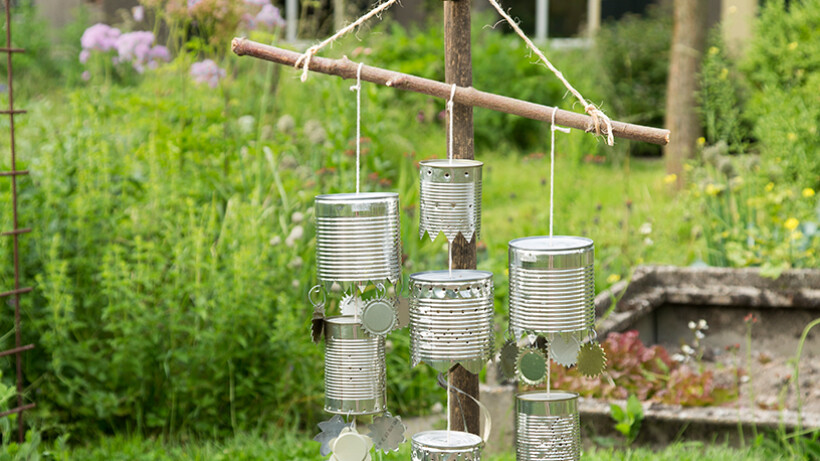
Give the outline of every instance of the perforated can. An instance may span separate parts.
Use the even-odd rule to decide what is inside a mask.
[[[401,276],[401,250],[398,193],[352,193],[320,195],[315,198],[316,232],[316,251],[318,279],[326,284],[337,282],[343,285],[354,283],[380,283],[385,281],[395,284]]]
[[[442,231],[451,243],[460,232],[468,242],[474,238],[479,238],[481,221],[482,173],[483,163],[475,160],[453,159],[437,159],[420,162],[420,239],[426,233],[434,240]]]
[[[509,242],[509,285],[510,331],[517,339],[527,333],[546,335],[561,333],[575,333],[580,336],[594,329],[595,316],[594,303],[594,243],[589,238],[566,236],[520,238]]]
[[[410,275],[410,312],[411,358],[414,366],[421,362],[427,363],[439,372],[445,372],[457,363],[473,373],[478,373],[489,359],[492,353],[493,325],[493,289],[492,272],[472,270],[443,270],[417,273]]]
[[[476,435],[464,432],[456,431],[437,430],[417,433],[411,439],[411,461],[480,461],[482,448],[484,444],[482,438]]]
[[[386,411],[385,360],[385,341],[383,336],[372,336],[365,331],[352,315],[326,318],[325,365],[325,411],[336,414],[351,415],[363,415],[380,413]]]
[[[555,391],[548,392],[536,391],[516,394],[515,444],[517,461],[576,461],[580,459],[580,421],[577,404],[578,394],[569,392]]]

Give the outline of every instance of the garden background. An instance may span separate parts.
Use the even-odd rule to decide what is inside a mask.
[[[282,17],[267,0],[237,2],[144,0],[139,10],[125,11],[115,24],[95,25],[88,10],[78,9],[73,22],[50,37],[35,7],[22,0],[13,8],[13,44],[28,50],[14,58],[16,105],[29,111],[16,119],[19,168],[32,172],[20,185],[21,221],[34,232],[20,241],[24,279],[36,289],[23,299],[25,341],[38,347],[25,355],[26,394],[38,407],[27,413],[28,443],[14,444],[15,417],[0,419],[5,459],[318,459],[318,446],[310,441],[323,414],[322,348],[309,342],[306,291],[315,281],[312,203],[316,194],[350,191],[354,186],[355,98],[347,82],[317,74],[300,83],[297,71],[229,54],[228,45],[234,34],[282,46]],[[816,148],[820,121],[820,0],[768,0],[755,21],[753,38],[742,56],[732,59],[715,31],[702,58],[698,109],[704,133],[696,157],[685,164],[686,178],[667,175],[658,152],[622,140],[613,148],[585,133],[559,134],[556,146],[556,232],[586,236],[596,241],[596,291],[606,289],[644,263],[760,267],[773,278],[787,268],[818,268],[820,160]],[[483,225],[478,267],[495,273],[497,325],[505,325],[507,241],[521,236],[542,234],[547,230],[549,126],[477,108],[475,113],[476,157],[485,162]],[[400,193],[405,274],[446,266],[443,238],[433,243],[417,239],[417,161],[445,155],[444,104],[424,96],[363,85],[363,190]],[[603,24],[591,48],[550,50],[548,54],[574,85],[615,119],[662,127],[672,25],[671,6],[663,3],[642,14]],[[561,85],[522,46],[487,13],[474,18],[474,87],[522,99],[577,110]],[[431,14],[424,28],[404,28],[387,18],[334,45],[326,54],[443,81],[443,35],[440,15]],[[428,367],[410,368],[408,331],[391,334],[387,354],[389,408],[406,418],[432,413],[446,398]],[[745,448],[678,444],[662,450],[592,447],[584,455],[590,459],[722,459],[790,457],[792,439],[764,438]],[[14,406],[13,358],[1,358],[0,411]],[[0,286],[9,287],[12,277],[10,239],[0,240]],[[13,306],[2,305],[0,349],[13,345]],[[11,228],[9,181],[0,182],[0,229]],[[0,167],[8,171],[8,155],[2,155]],[[2,152],[8,152],[8,137],[1,137]],[[1,119],[0,133],[8,131],[8,119]],[[407,459],[405,450],[386,459]]]

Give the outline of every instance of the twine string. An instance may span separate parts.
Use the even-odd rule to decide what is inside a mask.
[[[454,107],[454,97],[457,86],[456,84],[453,84],[451,89],[450,96],[446,106],[447,110],[449,114],[449,123],[448,146],[448,158],[451,164],[454,156],[453,148],[454,142],[453,140],[454,136],[454,123],[453,121],[454,117],[453,113]]]
[[[492,430],[492,419],[491,414],[485,405],[483,404],[477,399],[461,389],[453,385],[449,381],[449,372],[448,377],[446,381],[442,373],[439,373],[437,381],[439,386],[448,390],[448,399],[450,391],[454,391],[467,397],[475,403],[479,408],[480,412],[484,418],[484,427],[481,436],[485,443],[488,441]],[[467,424],[463,409],[461,406],[461,398],[457,397],[457,401],[460,408],[461,408],[462,420],[465,432],[468,432]],[[449,407],[448,409],[448,419],[449,417]]]
[[[308,77],[309,67],[311,58],[318,53],[318,51],[350,32],[374,16],[379,15],[399,0],[388,0],[373,9],[352,23],[336,32],[335,34],[316,45],[309,47],[299,58],[293,66],[298,69],[301,65],[303,71],[301,77],[301,81],[305,82]]]
[[[585,111],[592,117],[593,127],[597,135],[605,134],[609,146],[614,146],[614,137],[612,127],[611,119],[605,114],[594,104],[590,103],[583,97],[579,91],[575,89],[559,70],[551,63],[541,51],[527,36],[521,29],[518,24],[500,5],[497,0],[488,0],[492,5],[526,44],[531,51],[536,54],[547,67],[551,71],[576,98],[583,106]],[[601,128],[601,121],[605,126],[603,130]]]
[[[550,240],[553,236],[554,212],[554,181],[555,147],[555,131],[560,131],[567,134],[570,134],[570,128],[560,127],[555,124],[555,115],[558,110],[556,106],[552,112],[551,123],[550,162],[550,194],[549,217],[549,234]]]
[[[356,194],[360,194],[360,161],[361,151],[360,147],[361,141],[361,74],[363,63],[359,63],[357,70],[357,81],[356,85],[350,87],[350,91],[355,91],[357,95],[356,129]]]

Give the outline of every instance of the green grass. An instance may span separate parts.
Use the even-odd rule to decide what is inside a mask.
[[[168,444],[157,440],[119,437],[105,438],[93,443],[71,449],[56,447],[49,450],[53,459],[72,459],[88,461],[188,461],[256,461],[288,460],[293,461],[320,460],[317,443],[311,441],[308,434],[286,432],[270,437],[244,434],[223,442],[201,441]],[[630,449],[594,448],[585,451],[582,455],[582,460],[595,461],[673,461],[772,460],[789,458],[762,445],[745,448],[733,448],[723,444],[706,445],[701,443],[675,443],[661,449],[637,448]],[[397,453],[373,456],[374,461],[405,460],[410,459],[409,446],[406,442]],[[484,455],[484,461],[514,461],[516,456],[512,453]]]

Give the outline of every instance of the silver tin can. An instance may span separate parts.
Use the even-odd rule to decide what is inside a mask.
[[[528,332],[547,336],[559,333],[575,333],[579,337],[593,329],[595,320],[594,299],[594,245],[592,240],[581,237],[561,236],[547,237],[520,238],[509,242],[509,285],[510,331],[517,339]]]
[[[492,272],[472,270],[443,270],[417,273],[410,275],[410,314],[411,358],[414,366],[421,362],[427,363],[440,372],[445,372],[456,364],[460,364],[470,372],[478,374],[492,354],[493,334],[493,289]]]
[[[351,315],[326,318],[325,330],[326,334],[325,349],[325,412],[346,415],[364,415],[380,413],[386,411],[385,352],[385,337],[369,335]]]
[[[544,392],[536,391],[516,394],[515,444],[517,461],[576,461],[580,459],[580,420],[577,406],[578,394],[559,391]]]
[[[316,251],[318,278],[327,285],[337,282],[343,285],[349,285],[355,283],[380,283],[385,281],[395,284],[401,277],[401,250],[398,193],[346,193],[315,196],[316,231]]]
[[[464,432],[456,431],[437,430],[417,433],[411,439],[411,461],[480,461],[482,448],[484,444],[482,438],[476,435]]]
[[[451,243],[460,232],[468,242],[480,237],[482,184],[482,162],[462,159],[437,159],[420,162],[420,239],[426,233],[434,240],[442,231]]]

